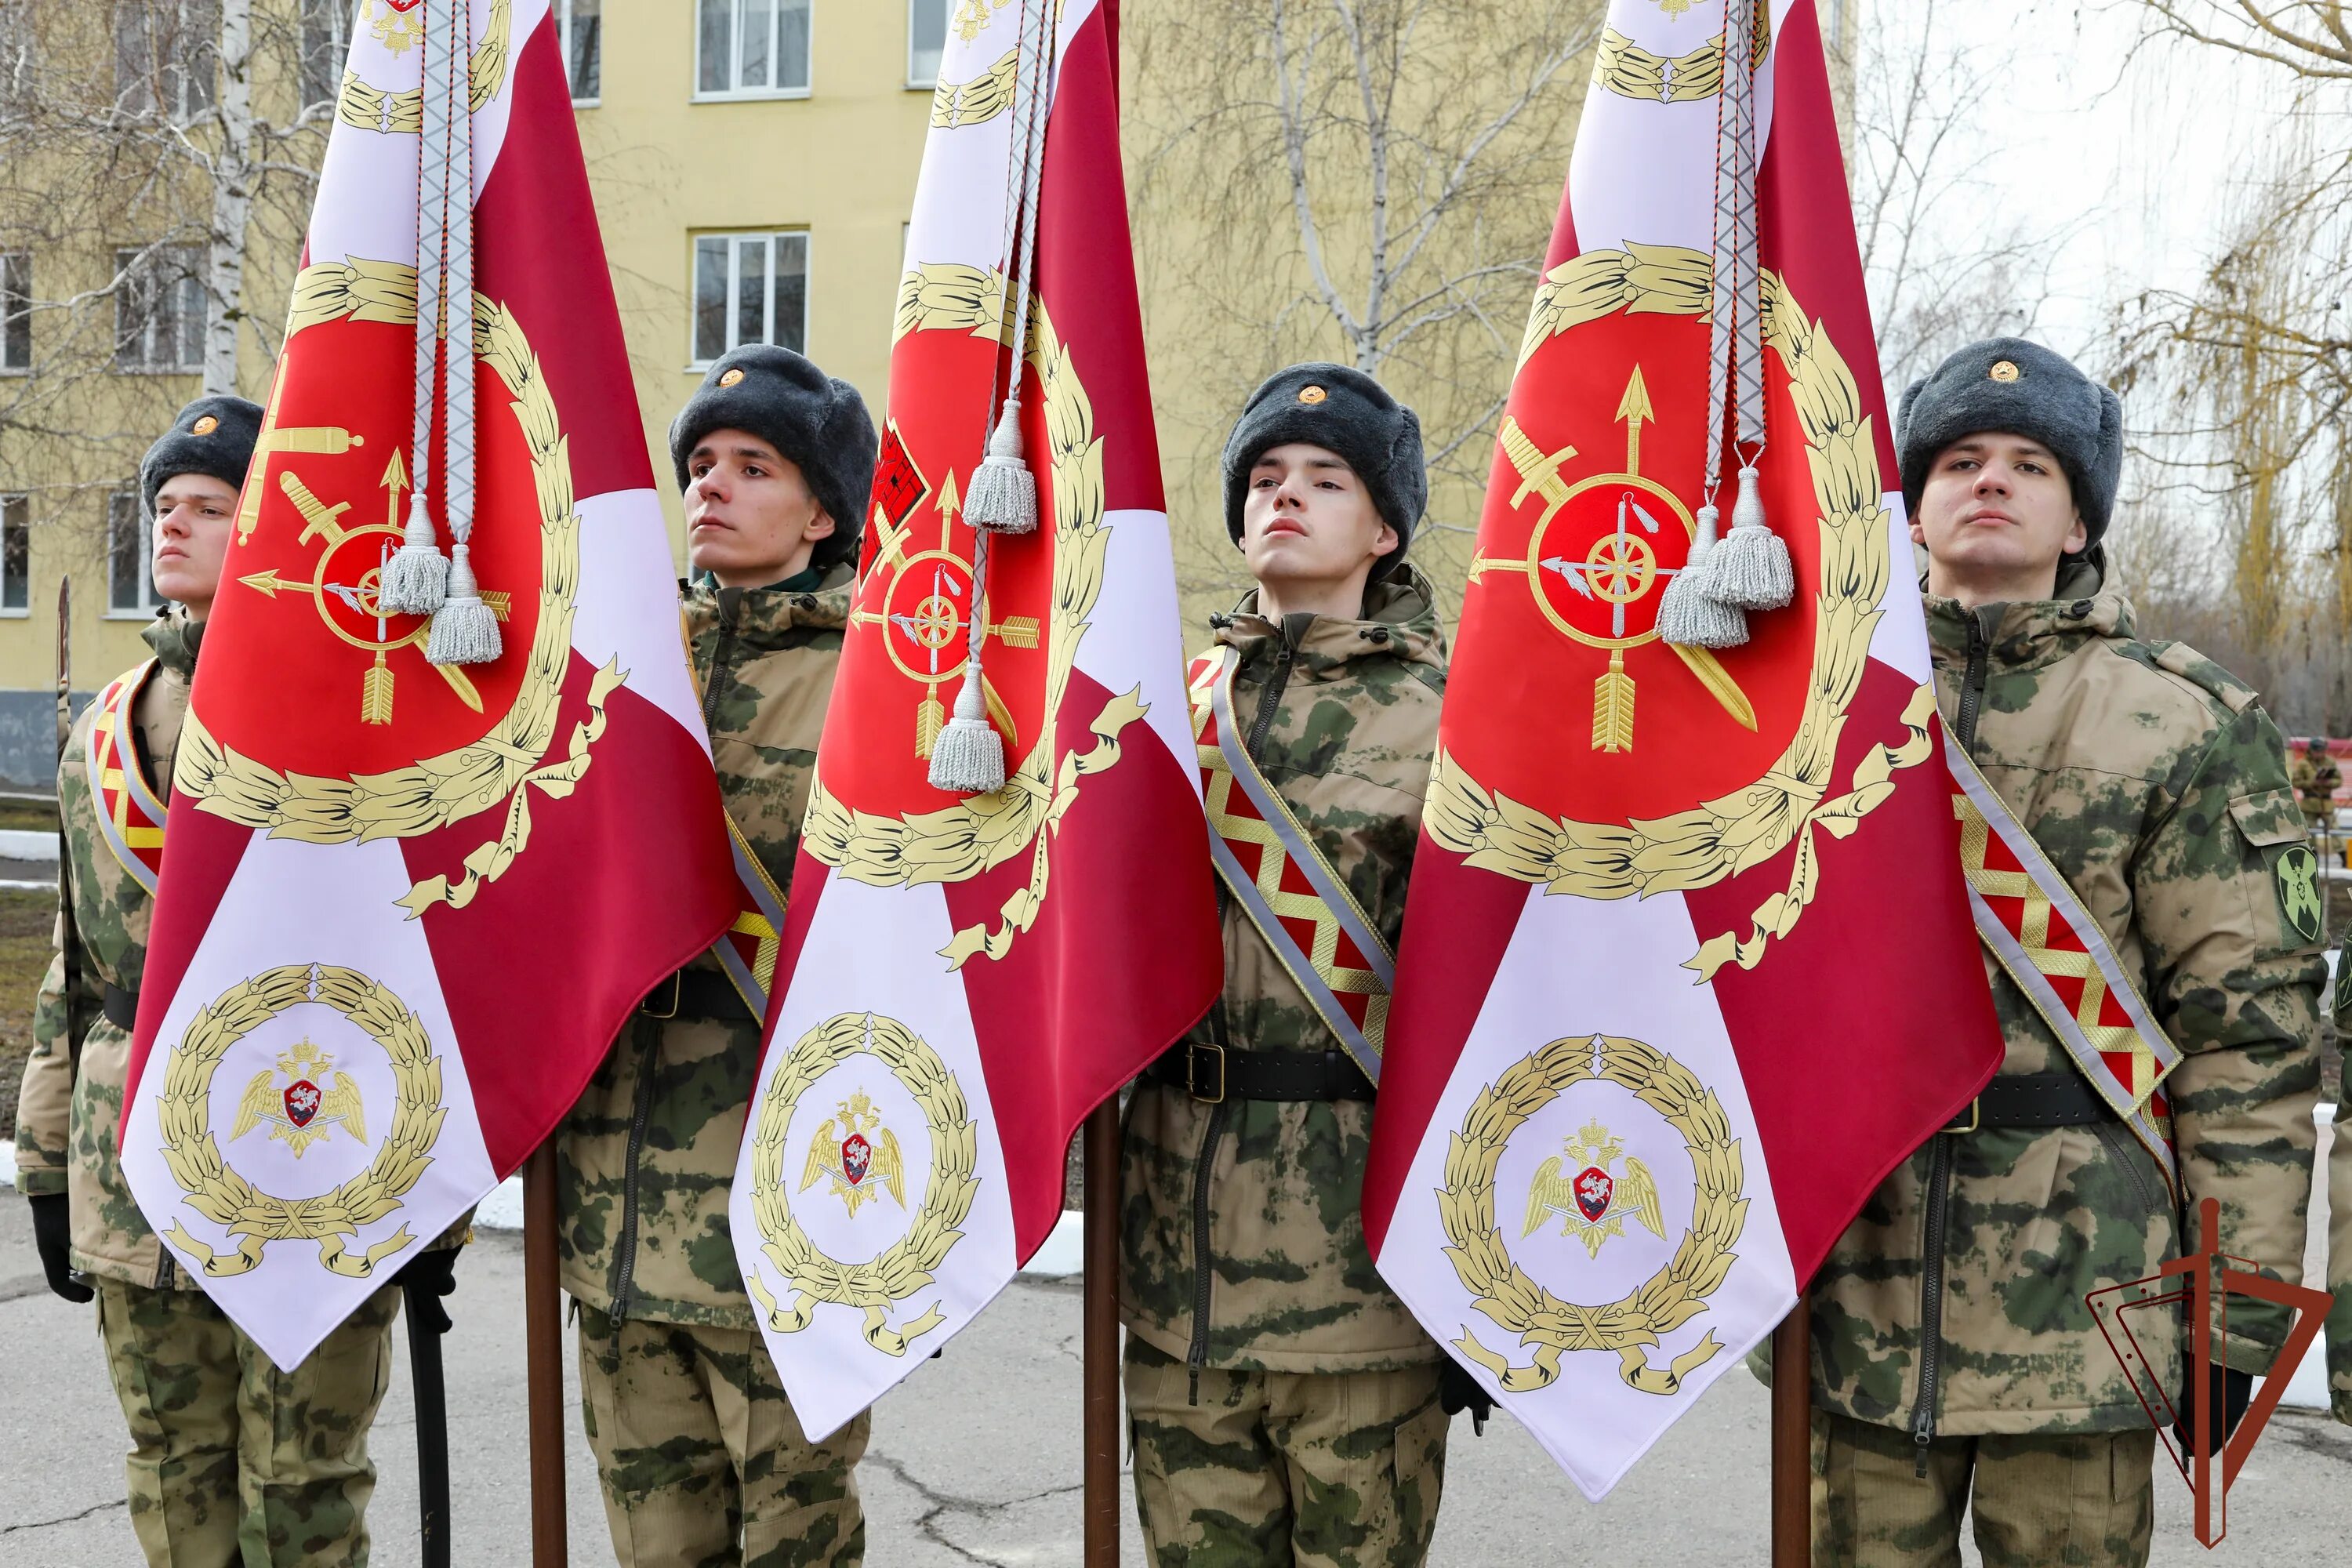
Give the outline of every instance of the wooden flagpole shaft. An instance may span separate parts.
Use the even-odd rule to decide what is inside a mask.
[[[1772,1341],[1771,1440],[1771,1568],[1811,1568],[1810,1290],[1801,1293],[1794,1308],[1775,1332]]]
[[[1084,1123],[1084,1258],[1083,1332],[1084,1424],[1084,1563],[1087,1568],[1116,1568],[1119,1561],[1119,1477],[1120,1429],[1118,1289],[1119,1238],[1118,1214],[1120,1123],[1115,1097],[1098,1107]]]
[[[559,1286],[555,1159],[551,1140],[533,1152],[524,1166],[525,1274],[532,1568],[567,1568],[568,1552],[563,1444],[564,1429],[561,1295]]]

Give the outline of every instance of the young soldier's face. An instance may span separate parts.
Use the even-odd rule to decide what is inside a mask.
[[[1374,560],[1397,549],[1398,534],[1381,516],[1360,479],[1344,459],[1328,448],[1295,442],[1268,449],[1254,465],[1244,502],[1243,548],[1251,573],[1261,584],[1333,584],[1369,570]]]
[[[216,477],[189,474],[172,477],[159,489],[152,543],[152,579],[161,596],[184,605],[193,619],[204,620],[216,594],[238,498],[237,491]]]
[[[725,586],[765,586],[806,569],[814,543],[835,532],[835,521],[812,495],[801,468],[763,439],[738,430],[723,429],[706,435],[688,457],[689,483],[685,496],[690,567],[709,572]]]
[[[2006,596],[2044,598],[2053,592],[2061,558],[2084,549],[2088,537],[2063,468],[2050,449],[2026,437],[2002,433],[1979,433],[1955,443],[1937,456],[1922,492],[1910,533],[1929,553],[1931,589],[1945,594],[1979,584]]]

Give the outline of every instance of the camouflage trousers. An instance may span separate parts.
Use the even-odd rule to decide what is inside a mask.
[[[131,1521],[147,1562],[158,1568],[361,1568],[370,1561],[370,1536],[363,1518],[376,1479],[365,1440],[387,1386],[392,1356],[389,1334],[400,1304],[397,1288],[379,1289],[292,1373],[283,1373],[200,1291],[151,1289],[103,1277],[96,1279],[99,1324],[111,1378],[133,1439],[126,1466]]]
[[[806,1439],[758,1332],[613,1318],[585,1305],[577,1309],[584,1427],[597,1461],[609,1527],[622,1568],[856,1568],[865,1559],[865,1525],[853,1473],[870,1436],[871,1414],[863,1414],[821,1444]]]
[[[1927,1445],[1926,1475],[1917,1474],[1920,1451],[1910,1432],[1817,1411],[1813,1436],[1815,1568],[1961,1568],[1960,1534],[1964,1510],[1973,1510],[1975,1539],[1985,1568],[2143,1568],[2152,1544],[2154,1431],[1940,1437]]]
[[[1344,1373],[1275,1373],[1203,1370],[1195,1405],[1185,1363],[1131,1336],[1128,1339],[1123,1378],[1134,1454],[1134,1480],[1142,1528],[1155,1568],[1412,1568],[1427,1558],[1442,1490],[1449,1416],[1438,1402],[1439,1368]]]

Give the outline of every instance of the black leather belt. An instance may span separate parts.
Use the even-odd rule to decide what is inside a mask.
[[[1957,1133],[2000,1129],[2025,1129],[2092,1124],[2115,1119],[2115,1113],[2081,1074],[2074,1070],[1996,1077],[1966,1111],[1942,1131]]]
[[[1318,1052],[1232,1050],[1206,1042],[1185,1042],[1165,1053],[1145,1071],[1147,1079],[1183,1089],[1197,1100],[1213,1104],[1223,1100],[1329,1101],[1374,1099],[1374,1086],[1352,1059],[1337,1048]]]
[[[759,1023],[733,984],[724,974],[706,970],[679,970],[656,986],[640,1004],[640,1013],[659,1020],[719,1021],[732,1023]]]
[[[104,984],[102,996],[102,1014],[107,1020],[127,1033],[135,1032],[138,998],[137,992],[128,991],[111,984]]]

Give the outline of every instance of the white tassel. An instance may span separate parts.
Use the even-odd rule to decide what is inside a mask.
[[[928,780],[933,788],[947,792],[980,795],[992,794],[1003,788],[1007,779],[1003,742],[987,717],[981,668],[976,660],[971,663],[956,700],[954,714],[934,739]]]
[[[454,547],[446,599],[433,615],[427,644],[427,660],[437,665],[481,664],[496,660],[501,653],[501,640],[494,612],[479,596],[470,565],[468,546],[461,542]]]
[[[1710,587],[1713,595],[1747,610],[1771,610],[1789,605],[1794,595],[1794,570],[1787,543],[1769,527],[1761,500],[1757,469],[1750,465],[1739,470],[1739,494],[1733,516],[1734,526],[1710,558]]]
[[[1026,466],[1019,422],[1020,404],[1017,397],[1008,397],[982,462],[973,473],[965,499],[964,519],[974,527],[1006,534],[1033,532],[1039,525],[1035,480]]]
[[[1669,582],[1661,599],[1658,630],[1664,640],[1678,646],[1719,648],[1744,646],[1749,636],[1745,615],[1738,605],[1726,602],[1716,594],[1714,566],[1721,552],[1717,539],[1719,510],[1711,503],[1701,508],[1696,517],[1697,529],[1685,567]]]
[[[412,507],[404,530],[403,544],[395,551],[383,569],[378,595],[379,607],[392,614],[431,615],[439,609],[446,597],[449,571],[448,559],[441,553],[422,489],[412,491]]]

